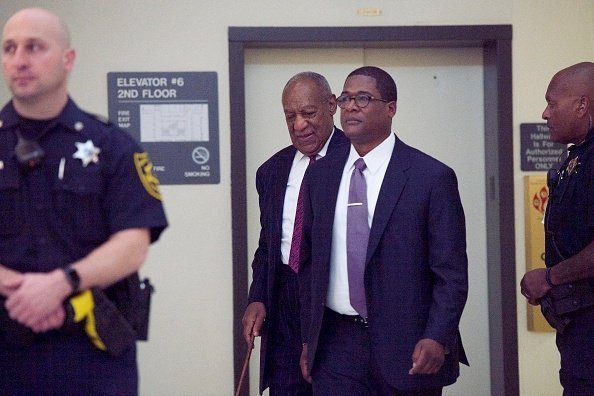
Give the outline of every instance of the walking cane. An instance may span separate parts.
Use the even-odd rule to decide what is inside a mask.
[[[240,377],[235,395],[236,396],[240,396],[241,392],[241,390],[247,371],[249,362],[251,355],[252,350],[254,346],[254,338],[255,337],[251,336],[249,345],[248,346],[245,357],[242,370]]]

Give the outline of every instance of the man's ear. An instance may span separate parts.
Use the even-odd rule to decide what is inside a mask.
[[[397,111],[397,103],[396,101],[392,101],[387,104],[388,106],[388,110],[390,117],[394,117],[396,115]]]
[[[73,69],[75,61],[76,56],[76,52],[73,48],[69,48],[65,50],[64,55],[64,66],[69,73],[72,69]]]
[[[328,102],[331,115],[333,115],[336,113],[337,109],[336,97],[333,93]]]
[[[589,97],[585,95],[582,95],[579,99],[577,111],[578,111],[578,116],[581,117],[587,115],[591,104],[591,101]]]

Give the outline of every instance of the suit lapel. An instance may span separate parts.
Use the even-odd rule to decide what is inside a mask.
[[[397,137],[395,144],[380,190],[374,213],[370,234],[367,253],[367,263],[371,259],[377,247],[395,207],[399,199],[408,177],[405,171],[410,167],[409,155],[405,145]]]
[[[333,223],[337,195],[340,184],[345,162],[348,157],[348,153],[350,149],[350,145],[344,147],[348,150],[342,150],[344,154],[333,156],[332,161],[332,165],[325,167],[329,171],[323,175],[325,180],[321,184],[322,197],[327,197],[327,199],[323,199],[320,201],[324,207],[325,218],[330,219],[330,223]]]
[[[273,196],[276,197],[275,202],[277,207],[282,209],[289,175],[293,160],[294,159],[296,150],[294,148],[286,151],[279,159],[274,168],[274,174],[269,181],[269,182],[273,183]]]
[[[341,130],[337,128],[335,126],[333,130],[334,132],[328,146],[328,150],[327,153],[331,153],[330,152],[338,147],[343,144],[349,144],[350,146],[350,141],[347,139],[342,130]]]
[[[297,150],[291,145],[281,152],[273,166],[269,181],[271,190],[271,196],[274,197],[269,204],[271,205],[270,212],[274,214],[273,234],[278,240],[278,246],[280,246],[280,240],[282,237],[282,220],[284,201],[289,176],[295,155]],[[344,146],[350,147],[350,143],[341,130],[334,127],[334,133],[329,143],[328,153]],[[338,189],[342,168],[340,168],[336,187],[335,196]],[[328,183],[322,183],[325,188],[331,187]],[[334,180],[334,176],[329,176],[329,180]],[[280,257],[280,249],[277,249],[279,257]],[[334,206],[331,211],[334,213]]]
[[[271,196],[274,198],[268,203],[271,205],[270,212],[272,214],[271,235],[273,235],[275,240],[271,246],[279,246],[279,249],[272,249],[273,258],[274,262],[280,262],[281,258],[280,243],[282,236],[282,226],[284,202],[288,179],[296,149],[292,147],[283,152],[274,165],[274,169],[268,182],[271,183]]]
[[[319,227],[320,235],[332,235],[333,226],[336,206],[336,199],[340,185],[345,163],[348,157],[350,148],[350,144],[337,145],[332,155],[325,158],[328,162],[324,164],[323,172],[318,173],[319,182],[315,184],[320,186],[316,194],[313,204],[316,207],[315,212],[317,219],[314,226]],[[331,238],[329,238],[327,244],[321,244],[321,257],[323,257],[325,263],[329,263],[331,248]]]

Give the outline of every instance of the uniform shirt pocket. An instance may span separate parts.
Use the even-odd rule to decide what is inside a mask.
[[[56,194],[57,198],[55,204],[56,212],[59,217],[59,221],[65,226],[65,232],[71,232],[84,240],[96,240],[100,241],[106,239],[106,223],[103,216],[102,203],[102,180],[98,173],[85,173],[74,175],[68,179],[58,180],[55,186]]]
[[[20,190],[19,169],[15,166],[6,166],[0,172],[0,235],[8,235],[17,233],[22,224],[22,202],[20,198]]]

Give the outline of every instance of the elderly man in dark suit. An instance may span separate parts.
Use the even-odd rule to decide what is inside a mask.
[[[299,279],[301,288],[303,348],[301,363],[303,374],[313,380],[313,390],[315,395],[441,395],[443,386],[454,383],[459,375],[459,361],[467,363],[461,343],[458,327],[467,296],[467,264],[464,216],[454,171],[440,162],[402,142],[391,131],[392,119],[396,113],[396,84],[389,74],[379,68],[366,66],[350,73],[336,102],[341,109],[341,127],[352,144],[340,148],[309,169],[304,179],[305,207]]]
[[[257,170],[256,185],[259,197],[261,232],[253,263],[253,280],[249,294],[249,302],[243,318],[244,336],[249,345],[255,336],[261,336],[260,392],[269,387],[271,396],[282,396],[311,395],[311,387],[301,376],[299,365],[302,344],[300,331],[298,281],[297,282],[299,244],[301,217],[298,203],[303,176],[310,163],[322,157],[342,143],[348,146],[348,141],[341,130],[334,127],[333,118],[337,107],[335,98],[326,79],[317,73],[303,72],[294,76],[286,83],[282,96],[283,109],[292,144],[273,155]]]

